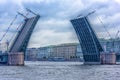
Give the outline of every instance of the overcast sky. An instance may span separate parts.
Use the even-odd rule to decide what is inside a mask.
[[[85,15],[94,10],[96,10],[95,14],[90,15],[89,18],[90,21],[93,28],[96,32],[98,36],[99,37],[108,38],[108,35],[103,27],[103,26],[97,18],[98,15],[106,27],[112,37],[114,38],[118,30],[120,30],[120,0],[0,0],[0,39],[4,33],[11,22],[14,18],[17,13],[16,12],[18,11],[22,13],[26,14],[25,8],[28,8],[37,13],[41,15],[41,17],[35,28],[30,40],[28,48],[29,47],[37,47],[51,45],[57,44],[66,43],[78,42],[75,32],[69,20],[74,18],[80,14]],[[19,25],[23,18],[19,16],[15,22],[14,23],[6,37],[7,38],[4,38],[2,42],[3,42],[10,39],[16,31],[17,25]]]

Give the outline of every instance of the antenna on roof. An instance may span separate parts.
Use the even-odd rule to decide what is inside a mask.
[[[30,10],[31,9],[26,8],[27,11],[35,15],[37,15],[37,14]]]

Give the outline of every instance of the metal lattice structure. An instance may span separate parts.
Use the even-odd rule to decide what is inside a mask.
[[[34,17],[30,18],[26,18],[24,21],[24,23],[21,28],[13,42],[13,43],[10,48],[9,51],[10,52],[25,52],[26,49],[30,38],[34,28],[36,24],[40,17],[40,15],[35,15]]]
[[[78,18],[71,20],[71,22],[75,30],[79,41],[81,45],[82,50],[85,63],[88,64],[90,63],[91,64],[95,62],[96,64],[96,62],[99,63],[100,61],[100,52],[104,51],[103,50],[98,40],[96,35],[89,22],[87,18],[88,17],[78,17]]]

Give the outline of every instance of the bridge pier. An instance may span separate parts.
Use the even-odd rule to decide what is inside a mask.
[[[15,66],[24,66],[24,53],[22,52],[12,52],[8,53],[8,65],[9,65],[12,66],[10,65]]]

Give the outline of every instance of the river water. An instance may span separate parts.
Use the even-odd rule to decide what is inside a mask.
[[[0,80],[120,80],[120,65],[83,65],[82,63],[78,62],[51,62],[43,61],[41,62],[25,62],[25,66],[0,66]]]

